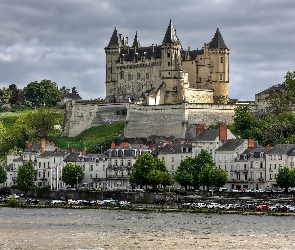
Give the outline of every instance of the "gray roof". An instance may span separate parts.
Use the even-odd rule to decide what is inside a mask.
[[[79,94],[73,93],[67,93],[63,95],[63,98],[67,98],[75,100],[82,99]]]
[[[4,167],[4,168],[7,172],[12,171],[13,171],[13,163],[12,163],[10,164],[9,164],[5,166]]]
[[[247,140],[245,139],[230,139],[228,140],[221,146],[214,151],[234,151]]]
[[[269,88],[262,91],[257,94],[267,94],[271,95],[275,93],[281,92],[285,89],[283,89],[283,85],[281,84],[276,84],[278,85],[274,85],[270,87]]]
[[[294,150],[295,144],[278,144],[276,145],[267,152],[266,154],[271,155],[286,155],[293,154],[294,152]]]
[[[219,132],[218,129],[206,129],[202,131],[198,134],[198,136],[192,141],[215,141],[218,136],[219,136]]]
[[[25,149],[24,152],[37,152],[41,151],[41,144],[39,143],[33,143],[30,147]],[[54,151],[56,147],[52,145],[49,143],[45,143],[45,150],[48,151]]]
[[[167,144],[163,147],[159,147],[158,154],[173,154],[186,152],[188,151],[190,154],[192,151],[192,145],[190,144]],[[187,148],[187,151],[186,150]]]
[[[55,151],[46,151],[42,154],[39,155],[38,158],[47,157],[63,157],[68,154],[68,151],[66,150],[57,150],[59,151],[53,150]]]
[[[78,162],[80,161],[79,156],[80,156],[80,152],[72,152],[74,153],[70,153],[64,160],[64,162]]]
[[[209,44],[209,48],[222,48],[227,49],[227,46],[226,46],[222,36],[219,30],[219,28],[217,28],[217,29],[214,36],[212,40]]]
[[[122,47],[120,46],[122,46],[122,40],[121,42],[116,26],[113,32],[112,36],[109,43],[107,47],[116,46]]]
[[[176,33],[176,29],[174,28],[170,18],[170,21],[164,38],[162,44],[172,43],[176,43],[179,44],[180,42],[178,37]]]

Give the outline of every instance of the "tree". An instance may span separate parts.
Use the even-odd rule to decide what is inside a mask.
[[[133,166],[132,172],[130,176],[129,180],[132,185],[140,185],[141,187],[145,185],[151,185],[154,187],[159,184],[163,184],[164,185],[162,182],[163,176],[160,172],[164,172],[163,173],[167,172],[165,165],[159,159],[155,159],[152,155],[148,153],[143,153],[145,154],[140,155],[136,161]]]
[[[61,94],[61,96],[62,96],[70,92],[70,88],[69,90],[66,86],[64,86],[59,89],[59,90]]]
[[[213,167],[209,173],[209,180],[211,185],[218,188],[222,187],[227,183],[228,177],[227,179],[227,174],[223,169],[219,168]]]
[[[1,165],[0,168],[0,183],[4,183],[7,179],[7,173],[3,167]]]
[[[67,163],[64,168],[63,166],[62,173],[62,181],[71,186],[72,187],[83,180],[84,176],[81,166],[73,164],[74,163]]]
[[[250,105],[246,105],[244,106],[240,106],[235,109],[234,122],[235,132],[242,138],[250,138],[250,131],[257,126],[257,122],[252,111],[251,110]]]
[[[157,187],[157,185],[161,185],[160,184],[164,186],[170,185],[172,184],[172,180],[171,176],[167,171],[155,170],[151,170],[148,175],[147,177],[149,181],[149,185],[151,185],[155,190]]]
[[[207,187],[207,190],[209,190],[209,188],[212,184],[210,178],[210,173],[214,166],[210,164],[207,163],[203,166],[202,166],[199,176],[199,178],[200,184]]]
[[[295,71],[292,72],[288,71],[285,76],[285,81],[283,82],[283,86],[290,94],[290,96],[294,104],[295,94]]]
[[[30,162],[29,162],[19,166],[17,179],[16,184],[17,182],[17,188],[22,191],[26,194],[26,192],[33,188],[34,184],[34,171],[33,164]]]
[[[23,95],[27,101],[28,101],[32,102],[35,106],[38,105],[45,105],[43,106],[50,105],[55,105],[61,98],[61,93],[56,83],[45,79],[38,83],[37,81],[29,83],[23,90]]]
[[[186,190],[190,186],[194,186],[194,176],[195,160],[192,158],[189,157],[181,161],[180,165],[177,169],[174,176],[174,179],[179,185],[184,186]]]
[[[276,181],[278,186],[285,189],[284,192],[288,193],[288,188],[291,187],[295,186],[295,170],[291,170],[287,167],[282,167],[279,171],[277,175],[276,176]]]

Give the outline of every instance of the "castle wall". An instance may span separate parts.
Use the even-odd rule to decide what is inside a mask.
[[[123,103],[119,104],[102,104],[98,102],[92,101],[87,101],[83,100],[81,101],[71,101],[66,103],[66,109],[63,128],[62,136],[68,137],[72,137],[77,135],[87,129],[91,127],[105,124],[116,123],[125,121],[125,116],[119,114],[122,110],[126,108],[126,104]]]
[[[124,134],[126,138],[143,137],[147,137],[151,135],[166,136],[172,135],[181,138],[190,138],[195,136],[194,126],[198,124],[204,124],[208,125],[215,124],[218,122],[223,122],[227,124],[233,124],[234,108],[238,107],[235,105],[201,104],[194,104],[184,103],[180,105],[164,105],[150,106],[130,105],[126,106],[128,111],[126,119],[126,124]]]

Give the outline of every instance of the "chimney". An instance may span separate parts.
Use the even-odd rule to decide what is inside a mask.
[[[219,140],[222,141],[227,141],[227,125],[223,124],[224,125],[220,125],[218,126]]]
[[[129,144],[128,142],[124,142],[123,144],[123,148],[128,148]]]
[[[40,144],[41,153],[42,155],[45,151],[45,145],[46,141],[43,137],[43,139],[41,139]]]
[[[27,148],[30,148],[32,146],[32,142],[27,142]]]
[[[82,155],[86,155],[86,150],[83,148],[81,152]]]
[[[111,145],[111,149],[115,148],[116,145],[114,141],[112,141]]]
[[[69,153],[74,153],[75,152],[74,148],[70,146],[68,150]]]
[[[266,147],[266,151],[267,153],[270,149],[271,151],[271,147],[269,143]]]
[[[50,143],[54,148],[55,143],[54,145],[54,142],[50,142]]]
[[[205,124],[198,124],[196,127],[196,136],[198,136],[200,132],[208,128],[207,127]]]
[[[177,141],[173,144],[180,144],[180,141]]]
[[[140,144],[140,149],[142,149],[142,144]]]
[[[149,144],[149,148],[152,152],[154,149],[154,144],[152,143]]]
[[[255,146],[254,139],[250,138],[248,140],[248,148],[255,148]]]
[[[122,142],[118,145],[123,148],[123,144]]]
[[[55,148],[55,153],[58,153],[59,152],[59,148]]]

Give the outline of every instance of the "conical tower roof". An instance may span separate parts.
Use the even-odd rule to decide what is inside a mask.
[[[219,28],[217,28],[217,29],[214,36],[212,40],[209,44],[209,48],[215,49],[213,48],[222,48],[227,49],[227,47],[219,30]]]
[[[107,47],[116,46],[120,46],[121,48],[122,44],[122,43],[119,37],[119,36],[116,26],[113,32],[112,36],[109,43]]]
[[[180,43],[179,39],[176,33],[176,29],[174,28],[170,18],[170,21],[164,38],[162,44],[171,43]]]
[[[133,43],[132,47],[136,47],[137,48],[141,47],[139,41],[137,33],[137,30],[136,32]]]

